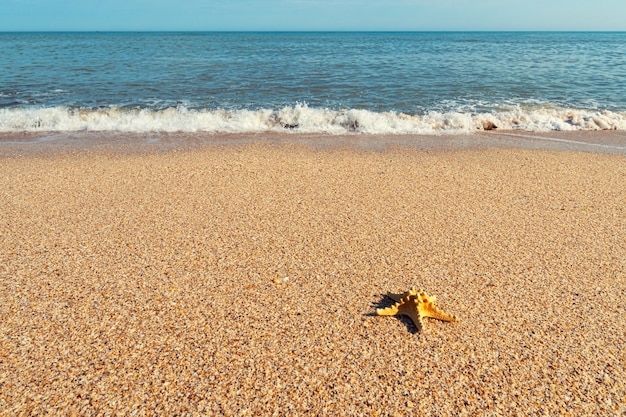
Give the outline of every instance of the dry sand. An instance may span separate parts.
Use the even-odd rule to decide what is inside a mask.
[[[98,149],[0,159],[0,415],[10,415],[378,415],[625,415],[626,409],[626,157],[618,155],[513,149],[425,150],[400,148],[380,152],[352,149],[315,149],[287,144],[198,147],[183,152],[129,153]],[[451,324],[428,319],[421,334],[407,318],[374,316],[375,308],[391,304],[384,292],[405,290],[416,285],[437,296],[438,306],[461,319]]]

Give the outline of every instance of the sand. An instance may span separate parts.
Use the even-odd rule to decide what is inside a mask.
[[[137,152],[95,147],[47,154],[15,152],[0,159],[0,415],[281,415],[626,415],[626,160],[624,155],[508,148],[426,150],[394,146],[383,151],[354,148],[315,148],[287,143],[197,146],[181,151]],[[450,323],[427,319],[421,334],[406,317],[376,317],[375,308],[392,304],[385,292],[407,290],[414,285],[437,297],[438,306],[461,320]]]

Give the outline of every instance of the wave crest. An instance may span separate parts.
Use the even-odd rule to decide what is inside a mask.
[[[0,132],[49,131],[193,132],[232,133],[287,131],[305,133],[343,134],[349,132],[369,134],[461,134],[492,128],[529,131],[574,130],[626,130],[626,113],[548,107],[529,109],[518,107],[505,111],[475,114],[464,112],[432,112],[422,115],[413,115],[391,112],[375,112],[357,109],[337,110],[310,108],[306,105],[299,104],[278,110],[266,109],[253,110],[193,109],[182,107],[162,109],[130,109],[115,107],[92,109],[61,107],[22,109],[0,109]]]

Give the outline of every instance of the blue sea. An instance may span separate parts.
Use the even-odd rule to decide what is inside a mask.
[[[408,134],[466,133],[491,127],[528,131],[626,129],[626,33],[491,32],[333,33],[251,33],[0,33],[0,132],[49,131],[188,132],[272,132]]]

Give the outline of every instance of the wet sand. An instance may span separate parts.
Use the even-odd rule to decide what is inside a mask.
[[[61,152],[89,151],[111,151],[117,153],[153,153],[175,151],[186,151],[208,146],[224,146],[254,144],[277,145],[301,145],[318,150],[344,148],[359,150],[382,151],[393,148],[411,148],[427,151],[475,149],[527,149],[588,152],[626,155],[626,131],[527,132],[494,130],[478,132],[474,134],[436,135],[372,135],[356,134],[334,135],[282,133],[210,134],[199,132],[171,133],[165,132],[143,133],[108,132],[44,132],[0,133],[0,158],[27,155],[48,155]]]
[[[222,136],[209,143],[199,135],[180,140],[175,135],[100,137],[76,134],[39,141],[42,135],[0,137],[0,273],[0,410],[2,414],[163,415],[623,415],[626,411],[626,179],[623,131],[544,136],[549,140],[508,136],[499,132],[465,137],[423,138],[346,136],[342,139],[301,135]],[[375,308],[392,304],[384,295],[414,286],[436,295],[439,308],[460,318],[451,323],[427,319],[421,334],[406,317],[375,317]]]

